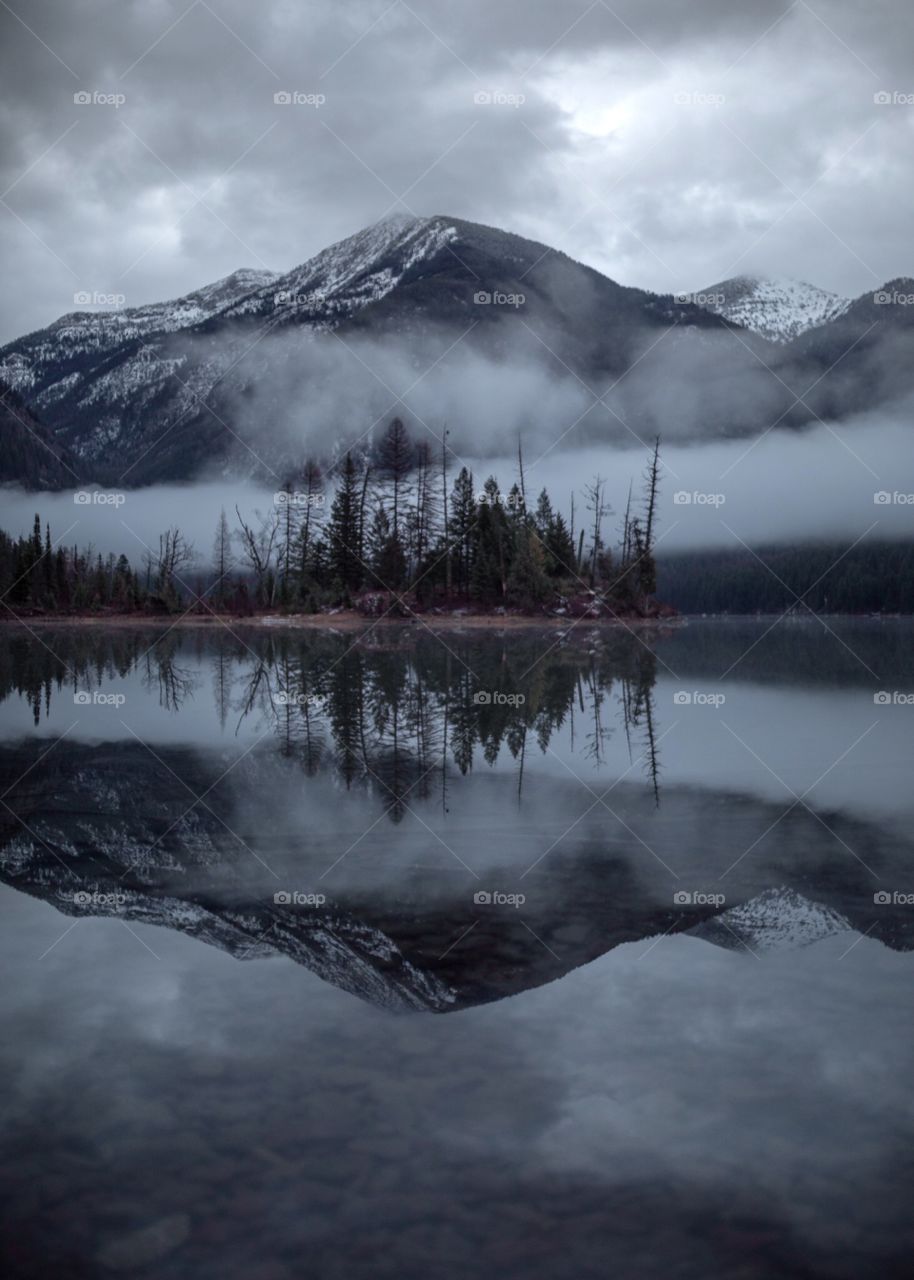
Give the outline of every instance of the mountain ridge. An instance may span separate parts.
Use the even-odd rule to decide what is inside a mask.
[[[852,299],[844,298],[801,280],[753,275],[738,275],[718,282],[701,291],[700,298],[709,299],[703,304],[717,314],[772,341],[786,343],[810,329],[835,319],[844,314],[852,304]]]
[[[872,294],[849,302],[811,286],[766,285],[766,297],[756,277],[738,277],[714,287],[725,299],[710,306],[621,284],[547,246],[500,229],[444,216],[394,215],[337,242],[285,273],[240,270],[177,300],[110,312],[74,312],[0,349],[0,375],[21,395],[54,447],[74,459],[83,482],[140,484],[192,479],[215,466],[224,475],[294,475],[308,452],[336,453],[398,402],[397,379],[374,366],[401,364],[413,387],[430,375],[435,391],[452,376],[460,394],[474,382],[472,358],[504,393],[504,430],[515,435],[526,415],[542,412],[541,431],[553,431],[546,403],[554,387],[556,399],[592,396],[591,414],[557,408],[578,427],[572,443],[627,443],[631,436],[700,439],[753,435],[777,420],[790,430],[830,413],[853,413],[879,398],[883,381],[893,394],[914,388],[907,361],[910,312],[903,303],[874,304]],[[517,371],[540,380],[544,390],[515,403]],[[335,418],[333,450],[326,448],[326,413]],[[893,344],[889,372],[878,350],[883,340]],[[853,353],[836,374],[831,369],[846,348]],[[811,382],[817,384],[808,404],[803,397]]]

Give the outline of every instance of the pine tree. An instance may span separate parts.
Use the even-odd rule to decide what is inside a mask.
[[[462,467],[455,481],[450,502],[447,536],[453,552],[453,562],[456,569],[456,582],[458,593],[465,595],[469,593],[472,564],[474,536],[478,512],[472,476],[466,467]]]
[[[359,470],[350,451],[344,459],[337,488],[331,508],[329,524],[329,554],[331,573],[346,594],[357,591],[363,579],[364,569],[360,552],[360,497]]]
[[[414,467],[414,450],[407,431],[401,419],[396,416],[390,424],[378,450],[378,473],[390,496],[391,514],[391,530],[395,537],[402,538],[401,520],[404,514],[404,505],[409,493],[408,479]]]
[[[560,511],[555,517],[551,531],[547,540],[547,548],[551,561],[551,569],[547,564],[547,571],[551,576],[560,577],[574,573],[574,547],[570,532]]]
[[[507,594],[512,603],[525,607],[541,604],[549,598],[551,589],[545,570],[545,556],[543,543],[535,529],[522,527],[516,536],[513,556],[507,579]]]
[[[396,584],[404,580],[406,572],[406,563],[399,540],[393,534],[389,517],[382,503],[378,503],[375,509],[367,545],[372,585],[385,590],[398,591]]]
[[[470,592],[485,603],[504,598],[507,590],[507,578],[510,565],[511,533],[501,500],[496,479],[490,476],[485,483],[474,534],[473,561],[470,576]]]
[[[213,567],[215,578],[213,597],[218,607],[224,607],[228,589],[227,578],[234,564],[231,542],[231,533],[224,508],[222,507],[216,531],[213,554]]]

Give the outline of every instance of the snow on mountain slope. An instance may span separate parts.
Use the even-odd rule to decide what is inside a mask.
[[[50,902],[61,913],[79,919],[100,917],[176,930],[244,961],[285,956],[326,981],[369,1003],[391,1011],[445,1011],[456,1003],[456,992],[432,973],[411,963],[392,939],[380,929],[342,912],[316,909],[311,914],[288,908],[235,909],[216,903],[203,903],[168,892],[163,886],[134,887],[109,869],[117,864],[114,855],[139,853],[132,845],[126,849],[99,849],[101,870],[86,888],[64,867],[63,872],[36,841],[18,834],[0,850],[0,874],[23,891]],[[79,864],[76,848],[56,841],[56,847]]]
[[[388,295],[410,269],[435,254],[458,234],[446,219],[393,215],[324,250],[287,274],[243,269],[177,300],[131,308],[111,307],[68,313],[45,329],[22,338],[0,352],[0,378],[31,401],[39,412],[49,412],[62,399],[94,414],[91,438],[80,450],[88,458],[110,447],[119,429],[121,408],[128,398],[147,389],[150,403],[169,379],[176,399],[174,416],[184,413],[238,355],[230,339],[192,370],[182,348],[168,349],[155,341],[190,329],[216,316],[227,319],[268,317],[279,322],[302,322],[319,331],[335,326],[363,307]],[[123,349],[123,355],[114,362],[107,359]]]
[[[229,309],[227,316],[240,316],[274,311],[284,319],[296,312],[307,314],[319,311],[325,324],[348,317],[354,310],[381,299],[392,291],[410,268],[433,255],[457,236],[456,228],[440,217],[421,218],[408,215],[392,215],[335,244]]]
[[[280,274],[266,270],[239,269],[228,276],[177,299],[130,308],[113,305],[67,313],[45,329],[26,336],[7,347],[0,362],[0,377],[18,392],[24,393],[43,382],[43,371],[50,366],[84,358],[94,365],[125,342],[150,339],[191,327],[208,319],[253,292],[267,287]],[[37,403],[50,402],[68,393],[76,375],[71,375],[52,386],[44,387]],[[78,303],[84,296],[87,306],[101,295],[74,295]],[[104,297],[116,299],[113,294]]]
[[[389,359],[432,374],[421,395],[444,403],[454,392],[453,372],[442,357],[460,343],[455,362],[481,358],[485,367],[518,366],[525,376],[502,379],[504,422],[531,421],[531,431],[551,431],[550,409],[528,404],[530,380],[549,379],[549,395],[563,396],[568,375],[591,388],[635,372],[613,399],[603,439],[616,438],[630,416],[644,433],[715,438],[754,434],[775,419],[800,428],[818,413],[832,412],[833,392],[828,380],[840,327],[842,400],[848,414],[870,405],[887,367],[871,349],[909,321],[912,307],[878,306],[878,327],[843,300],[806,284],[738,277],[685,300],[624,286],[560,252],[516,234],[447,216],[416,217],[398,213],[347,237],[287,273],[241,272],[172,302],[135,308],[73,313],[0,349],[0,372],[67,457],[80,482],[138,485],[193,478],[216,467],[227,475],[289,475],[300,464],[302,447],[319,449],[325,462],[387,412],[372,363],[354,359],[340,376],[341,352],[362,340],[375,342]],[[778,367],[806,363],[814,400],[797,403]],[[908,388],[914,366],[892,350],[893,397]],[[9,477],[34,485],[40,470],[28,457]],[[476,431],[472,408],[457,405],[458,430]],[[720,340],[733,321],[748,327],[741,343]],[[335,422],[330,440],[317,405],[331,403]],[[580,441],[597,439],[598,425],[587,422],[576,435]],[[671,397],[664,388],[672,377],[686,394]]]
[[[840,913],[825,905],[811,901],[795,891],[784,887],[768,890],[747,902],[723,912],[688,931],[692,935],[728,949],[744,948],[753,952],[786,948],[797,948],[809,945],[833,934],[853,929],[851,923]]]
[[[836,318],[848,309],[851,301],[804,282],[788,279],[769,279],[753,276],[739,276],[712,285],[695,297],[709,310],[729,321],[740,325],[772,341],[788,342],[807,330]]]

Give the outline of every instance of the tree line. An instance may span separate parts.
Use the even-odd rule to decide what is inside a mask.
[[[857,614],[878,613],[914,613],[914,542],[865,542],[848,549],[846,545],[814,544],[763,547],[754,552],[743,549],[710,550],[662,556],[657,563],[658,594],[684,614],[734,614],[798,612]]]
[[[14,539],[0,532],[0,595],[10,606],[43,611],[177,612],[192,608],[243,615],[259,610],[318,612],[333,607],[356,607],[367,613],[402,612],[435,606],[636,614],[649,612],[656,587],[655,548],[660,460],[658,439],[648,460],[641,494],[630,494],[615,548],[606,541],[606,524],[613,512],[606,498],[606,480],[598,474],[583,490],[583,511],[578,524],[573,497],[569,517],[556,509],[545,487],[529,502],[522,450],[518,444],[517,475],[506,493],[492,475],[480,487],[464,465],[452,476],[445,433],[438,457],[426,443],[413,441],[401,419],[394,418],[377,446],[359,455],[350,449],[327,477],[313,459],[275,495],[271,509],[249,518],[236,505],[233,518],[221,511],[207,571],[200,572],[201,557],[178,527],[169,527],[136,567],[123,555],[102,555],[90,548],[56,546],[37,515],[31,537]]]

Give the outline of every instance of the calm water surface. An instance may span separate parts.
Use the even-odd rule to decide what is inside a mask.
[[[655,636],[588,630],[484,634],[379,627],[365,637],[285,630],[6,629],[0,637],[0,886],[3,1271],[11,1277],[255,1280],[464,1277],[856,1277],[909,1275],[914,1244],[914,857],[914,626],[905,621],[842,622],[698,621]]]

